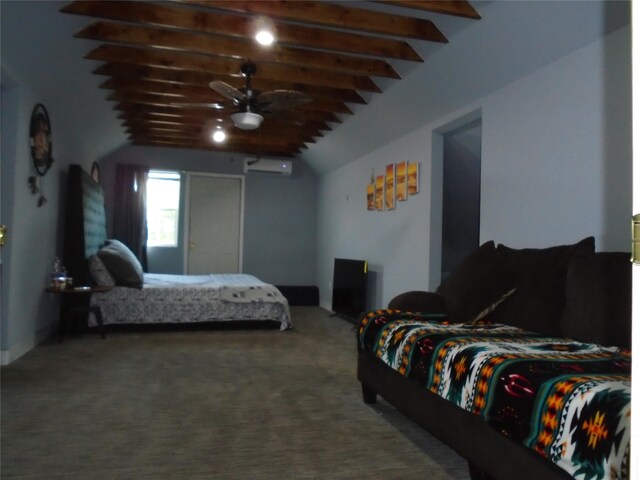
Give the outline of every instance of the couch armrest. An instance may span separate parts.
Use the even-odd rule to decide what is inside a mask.
[[[388,308],[402,311],[440,313],[447,313],[447,310],[444,297],[438,293],[422,291],[410,291],[401,294],[393,298],[389,303]]]

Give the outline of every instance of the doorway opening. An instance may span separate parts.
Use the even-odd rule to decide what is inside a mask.
[[[430,288],[434,288],[472,251],[479,246],[480,213],[480,197],[482,126],[481,110],[476,110],[434,131],[432,141],[432,157],[431,192],[429,271],[429,280]]]
[[[442,256],[441,269],[441,279],[445,279],[454,268],[472,251],[479,246],[480,210],[481,139],[482,129],[481,118],[443,135],[443,146]]]

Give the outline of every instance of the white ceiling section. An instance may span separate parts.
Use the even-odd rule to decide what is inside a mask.
[[[424,58],[424,63],[410,65],[401,61],[394,65],[404,78],[397,82],[377,82],[385,94],[367,97],[368,105],[351,105],[355,114],[346,118],[298,155],[320,174],[336,169],[489,93],[589,43],[629,22],[629,1],[512,1],[472,2],[482,19],[474,21],[423,12],[421,16],[432,19],[449,39],[449,44],[418,42],[412,44]],[[126,144],[127,140],[113,103],[106,99],[109,92],[98,87],[105,79],[90,73],[100,64],[82,57],[97,46],[97,42],[74,38],[74,34],[88,23],[86,18],[58,12],[67,2],[24,2],[3,0],[0,5],[3,84],[12,79],[20,85],[28,71],[39,71],[38,84],[43,91],[56,91],[69,117],[68,122],[91,123],[91,132],[84,141],[91,141],[97,159]],[[391,7],[381,4],[375,7],[383,10]],[[359,109],[366,109],[363,115],[358,115]]]

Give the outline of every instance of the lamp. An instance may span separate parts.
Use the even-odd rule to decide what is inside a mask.
[[[258,128],[263,121],[263,117],[259,114],[251,112],[237,112],[230,115],[230,117],[237,128],[244,130],[253,130]]]

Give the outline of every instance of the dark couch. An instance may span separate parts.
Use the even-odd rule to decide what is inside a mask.
[[[387,307],[403,311],[445,313],[452,322],[472,322],[485,319],[556,337],[566,337],[583,342],[631,348],[631,265],[628,253],[610,252],[595,252],[593,236],[574,244],[540,249],[514,249],[489,241],[470,254],[452,274],[433,292],[413,291],[396,296]],[[441,440],[448,444],[469,461],[471,478],[485,480],[570,479],[568,474],[522,446],[511,441],[484,423],[480,418],[429,392],[416,382],[407,379],[369,354],[359,351],[358,374],[366,403],[374,403],[378,394]]]

